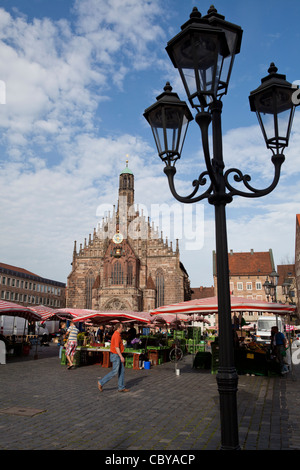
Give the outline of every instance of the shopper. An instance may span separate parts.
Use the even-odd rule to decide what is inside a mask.
[[[275,346],[275,348],[277,360],[279,362],[281,374],[285,374],[289,371],[287,367],[286,367],[284,363],[284,359],[286,347],[286,340],[283,333],[280,332],[277,326],[272,327],[272,328],[274,336],[273,339],[273,343]]]
[[[66,358],[69,364],[67,368],[70,369],[74,367],[73,363],[74,361],[74,356],[76,351],[77,343],[77,336],[79,332],[79,331],[76,327],[73,321],[71,321],[68,330],[67,329],[68,338],[66,346]]]
[[[122,342],[121,333],[123,329],[123,325],[120,323],[118,323],[115,328],[114,332],[111,339],[110,352],[110,360],[112,364],[112,370],[101,379],[98,382],[98,388],[101,393],[103,390],[103,386],[110,380],[115,376],[118,375],[118,392],[129,392],[129,389],[125,388],[124,382],[125,366],[124,368],[125,359],[123,355],[124,349],[123,340]]]

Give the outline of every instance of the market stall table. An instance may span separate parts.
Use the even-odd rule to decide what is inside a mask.
[[[77,346],[74,361],[74,365],[78,366],[96,364],[101,364],[102,367],[107,368],[111,367],[110,356],[110,348],[100,347]],[[130,368],[138,370],[140,367],[140,355],[143,354],[143,351],[131,349],[125,349],[123,354],[125,358],[125,367]],[[61,359],[61,365],[66,365],[65,349],[63,349]]]

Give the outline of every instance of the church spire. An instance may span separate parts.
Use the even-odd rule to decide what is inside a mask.
[[[127,159],[126,160],[126,166],[120,174],[119,179],[119,188],[118,211],[117,213],[120,224],[120,218],[128,218],[128,211],[130,207],[134,205],[134,177],[133,172],[129,169],[128,164],[128,155],[126,155]]]

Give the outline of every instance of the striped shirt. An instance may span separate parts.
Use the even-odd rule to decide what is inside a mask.
[[[69,341],[73,341],[77,342],[77,335],[79,332],[79,330],[73,325],[74,326],[70,326],[67,331],[69,332],[68,342]]]

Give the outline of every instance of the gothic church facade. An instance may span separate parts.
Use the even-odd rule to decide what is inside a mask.
[[[117,210],[113,205],[113,210],[103,218],[102,222],[89,238],[78,250],[75,241],[73,250],[72,270],[68,277],[66,293],[66,306],[74,308],[101,310],[149,311],[157,306],[189,300],[191,296],[189,277],[180,259],[178,240],[175,249],[166,242],[146,217],[136,209],[134,203],[134,176],[127,163],[126,167],[119,176],[119,189]]]

